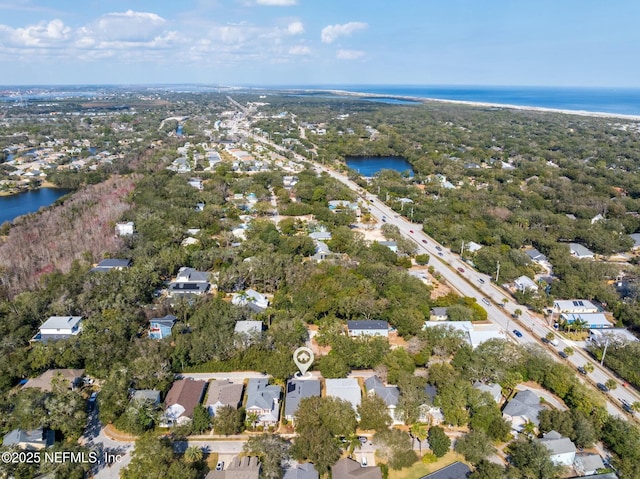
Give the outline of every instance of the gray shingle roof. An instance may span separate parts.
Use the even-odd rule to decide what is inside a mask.
[[[350,320],[352,321],[347,321],[347,325],[350,331],[357,330],[388,330],[388,322],[380,320]]]
[[[513,417],[521,416],[527,419],[537,425],[539,424],[538,415],[544,408],[540,403],[540,399],[536,394],[529,390],[525,390],[517,393],[515,397],[507,404],[503,410],[503,414]]]
[[[301,399],[316,396],[320,396],[321,387],[320,386],[320,381],[316,380],[288,380],[286,388],[285,411],[285,416],[293,416],[297,410]]]
[[[399,390],[397,386],[384,386],[384,385],[377,376],[372,376],[365,381],[365,388],[367,392],[373,391],[376,395],[382,398],[388,406],[397,406],[400,394]]]
[[[466,465],[460,462],[456,462],[430,474],[423,477],[419,479],[464,479],[469,476],[471,472],[470,468]]]

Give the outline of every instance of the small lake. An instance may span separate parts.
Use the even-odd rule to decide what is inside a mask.
[[[410,176],[413,176],[413,170],[411,165],[405,158],[399,157],[349,156],[344,159],[348,167],[359,172],[360,175],[369,177],[374,175],[384,169],[388,169],[397,171],[401,173],[408,171],[410,172]]]
[[[47,206],[55,202],[59,198],[69,193],[71,190],[50,188],[40,188],[40,189],[28,191],[10,196],[0,196],[0,225],[6,221],[12,221],[17,217],[29,213],[38,211],[40,207]]]

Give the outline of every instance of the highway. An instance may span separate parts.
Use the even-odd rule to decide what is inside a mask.
[[[506,331],[512,340],[521,344],[541,343],[540,339],[555,330],[547,324],[543,318],[530,312],[526,307],[515,302],[513,298],[491,281],[490,277],[474,270],[457,255],[438,243],[423,232],[422,225],[413,223],[387,206],[375,195],[365,192],[360,196],[368,205],[370,213],[380,223],[384,217],[386,223],[395,225],[403,235],[416,243],[418,253],[428,253],[431,257],[430,263],[448,284],[462,295],[475,298],[487,311],[489,320]],[[567,361],[575,368],[591,363],[595,370],[586,377],[580,376],[580,380],[592,386],[595,394],[604,394],[594,387],[596,383],[604,383],[611,378],[618,384],[618,388],[603,395],[609,413],[627,419],[631,417],[621,409],[623,400],[632,405],[636,401],[640,401],[640,395],[630,387],[623,387],[623,382],[597,363],[584,351],[573,343],[557,335],[558,345],[552,348],[542,345],[555,361]],[[341,173],[321,165],[314,163],[317,171],[324,171],[356,192],[362,192],[362,188]],[[570,346],[574,349],[575,353],[564,360],[557,353]],[[516,308],[524,312],[517,320],[512,316]],[[513,332],[515,328],[523,335],[518,338]],[[309,161],[302,157],[297,155],[299,161]],[[637,413],[633,416],[638,419]]]
[[[317,172],[325,172],[359,194],[361,198],[367,205],[372,216],[381,224],[383,217],[388,224],[395,225],[403,235],[416,243],[418,254],[426,253],[431,256],[430,264],[450,286],[462,295],[475,298],[487,311],[489,320],[506,331],[511,340],[520,344],[540,344],[555,361],[569,363],[577,371],[577,367],[590,363],[595,370],[585,376],[578,376],[583,383],[591,386],[595,394],[602,395],[609,413],[625,419],[633,418],[638,422],[640,413],[628,414],[622,408],[623,401],[630,405],[640,400],[640,394],[631,387],[623,387],[624,382],[589,356],[581,347],[562,337],[538,315],[534,314],[525,306],[519,304],[501,288],[491,281],[489,276],[475,271],[456,254],[446,248],[424,233],[422,225],[413,223],[387,206],[375,195],[364,190],[344,174],[294,153],[295,159],[300,162],[313,165]],[[248,136],[285,154],[288,150],[260,136],[245,132]],[[619,387],[605,394],[596,388],[596,384],[603,383],[612,378]],[[550,332],[556,333],[557,346],[546,346],[539,340]],[[557,353],[567,347],[573,348],[574,354],[563,360]],[[523,313],[518,319],[513,316],[516,309],[520,309]],[[522,334],[518,338],[513,332],[515,328]],[[460,273],[459,268],[465,271]]]

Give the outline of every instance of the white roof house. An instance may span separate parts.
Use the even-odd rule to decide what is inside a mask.
[[[555,431],[550,431],[542,436],[544,437],[538,440],[542,444],[550,451],[550,458],[555,464],[565,466],[571,466],[574,462],[576,454],[576,447],[570,439]]]
[[[632,246],[632,250],[635,250],[640,249],[640,233],[634,233],[629,235],[634,242],[634,245]]]
[[[554,311],[558,313],[584,314],[585,313],[595,313],[599,312],[599,308],[590,301],[586,300],[574,299],[576,300],[558,300],[554,302]]]
[[[252,289],[248,289],[241,293],[237,293],[233,294],[232,304],[239,306],[246,306],[253,310],[257,312],[261,312],[267,309],[269,305],[269,301],[267,297],[263,295]]]
[[[514,282],[516,289],[521,292],[532,291],[538,291],[538,286],[532,279],[527,276],[523,275],[516,279]]]
[[[44,342],[52,340],[66,339],[79,334],[82,328],[81,323],[83,318],[80,316],[51,316],[39,327],[39,332],[33,339],[33,341],[40,341]]]
[[[361,390],[357,380],[353,378],[340,378],[338,379],[326,379],[325,383],[326,389],[326,396],[342,399],[350,403],[355,412],[356,411],[361,402]]]
[[[134,227],[135,227],[133,222],[126,222],[124,223],[116,223],[115,227],[115,231],[116,235],[121,236],[129,236],[134,234]]]
[[[594,259],[594,253],[584,246],[577,243],[570,243],[569,246],[571,255],[577,258],[582,259]]]

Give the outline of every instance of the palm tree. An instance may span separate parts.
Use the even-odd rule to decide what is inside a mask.
[[[518,309],[515,309],[513,314],[514,314],[515,317],[520,317],[522,314],[523,313],[521,309],[517,308]]]
[[[605,382],[605,386],[610,390],[613,390],[617,388],[617,382],[613,379],[609,379]]]
[[[566,347],[565,349],[564,347],[564,352],[569,356],[573,355],[574,353],[574,349],[571,347]]]
[[[348,455],[352,458],[356,449],[361,449],[362,445],[362,444],[358,436],[354,433],[353,433],[346,437]]]
[[[635,412],[640,412],[640,401],[635,401],[631,406]]]
[[[248,412],[246,415],[245,424],[247,427],[251,427],[254,431],[259,420],[259,414],[256,412]]]
[[[527,436],[532,437],[535,435],[537,426],[532,422],[528,421],[523,425],[522,432],[526,434]]]
[[[191,446],[186,449],[184,454],[184,458],[186,462],[191,463],[200,462],[203,458],[203,452],[201,448],[197,446]]]
[[[594,365],[591,363],[586,363],[583,367],[587,372],[592,373],[594,370]]]
[[[428,433],[428,426],[423,423],[413,423],[410,428],[410,433],[411,437],[417,439],[419,442],[419,449],[421,455],[421,446],[423,441],[427,439]]]

